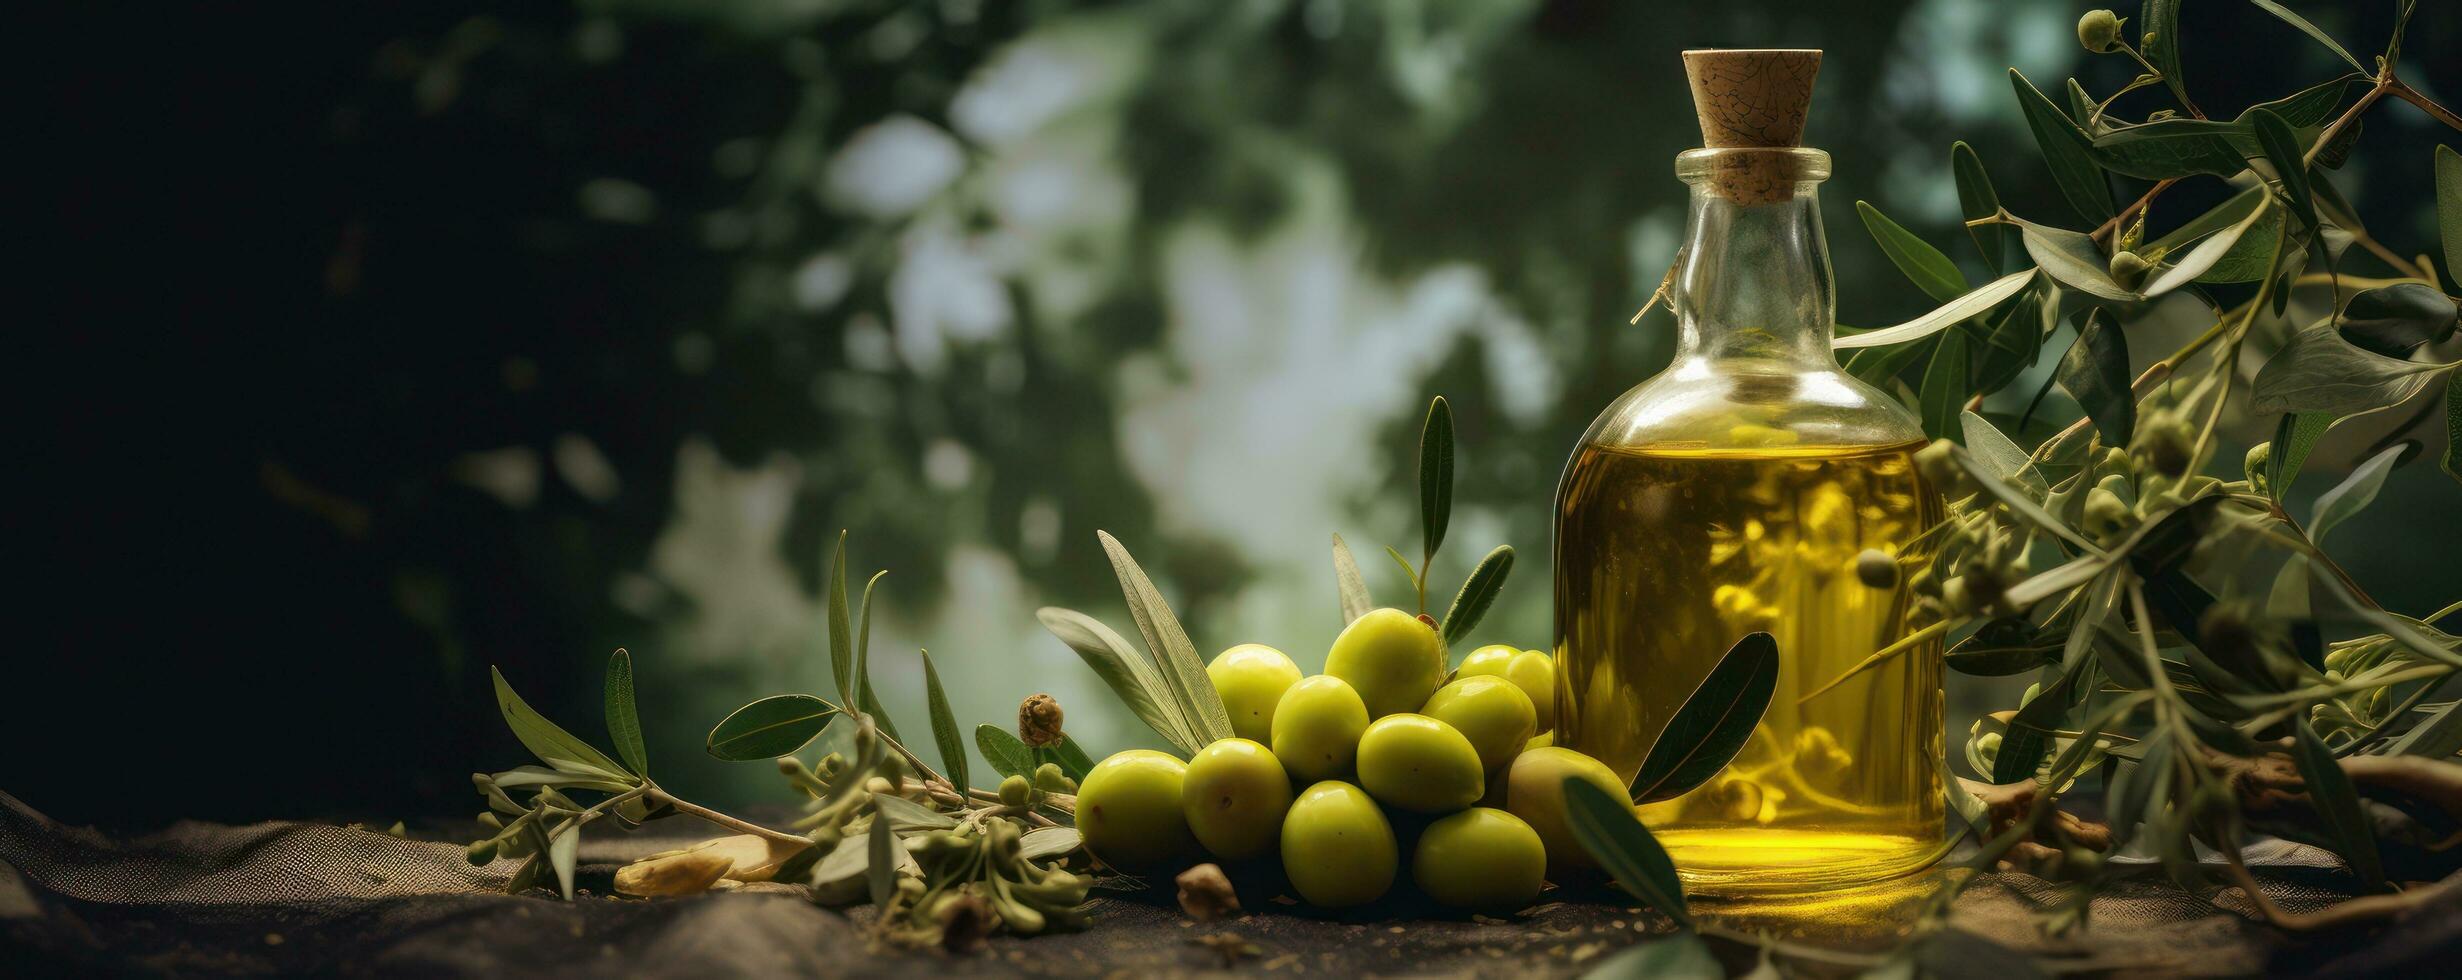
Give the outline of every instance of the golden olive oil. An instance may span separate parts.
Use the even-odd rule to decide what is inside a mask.
[[[1583,445],[1568,468],[1558,495],[1554,577],[1560,742],[1592,755],[1629,780],[1670,717],[1738,637],[1764,630],[1776,637],[1781,663],[1775,694],[1753,739],[1724,772],[1682,797],[1639,810],[1693,888],[1712,893],[1799,890],[1868,881],[1916,869],[1934,856],[1942,831],[1940,658],[1937,644],[1910,650],[1806,702],[1804,697],[1908,633],[1911,598],[1904,588],[1871,589],[1855,574],[1857,555],[1869,548],[1893,555],[1942,517],[1940,497],[1914,471],[1915,442],[1886,446],[1791,446],[1715,449],[1684,443],[1632,446]]]

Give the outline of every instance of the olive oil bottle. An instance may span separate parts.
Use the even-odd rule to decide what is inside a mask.
[[[1775,696],[1750,743],[1720,775],[1686,795],[1639,810],[1695,891],[1711,894],[1803,891],[1888,877],[1918,868],[1935,852],[1943,825],[1939,649],[1914,649],[1813,698],[1807,696],[1910,631],[1911,597],[1901,588],[1871,589],[1856,576],[1857,556],[1871,548],[1912,563],[1920,535],[1943,516],[1943,502],[1911,463],[1925,436],[1909,411],[1838,368],[1831,346],[1835,294],[1814,187],[1829,174],[1828,154],[1798,145],[1820,52],[1788,50],[1708,50],[1684,54],[1707,146],[1678,156],[1677,175],[1692,187],[1687,236],[1670,289],[1680,345],[1672,366],[1609,404],[1577,446],[1558,491],[1553,558],[1560,740],[1631,778],[1662,728],[1733,642],[1753,630],[1773,633],[1782,658]]]

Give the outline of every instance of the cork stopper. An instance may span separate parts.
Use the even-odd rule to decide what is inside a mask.
[[[1822,52],[1815,49],[1693,49],[1682,54],[1705,146],[1712,149],[1789,149],[1799,147]],[[1792,199],[1797,167],[1792,154],[1725,154],[1710,179],[1714,191],[1739,203],[1756,204]]]

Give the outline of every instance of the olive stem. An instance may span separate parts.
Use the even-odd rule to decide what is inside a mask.
[[[808,846],[814,844],[810,838],[761,826],[682,799],[671,794],[654,784],[644,784],[649,799],[712,824],[741,833],[757,836],[772,842]]]

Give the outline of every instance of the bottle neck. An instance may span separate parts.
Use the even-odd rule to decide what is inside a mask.
[[[1816,150],[1696,150],[1679,159],[1679,172],[1692,187],[1687,233],[1670,293],[1679,328],[1678,362],[1693,359],[1771,361],[1782,367],[1835,368],[1832,338],[1835,310],[1834,282],[1814,186],[1827,172],[1827,156]],[[1740,191],[1728,176],[1736,163],[1786,167],[1779,185]],[[1780,159],[1734,160],[1733,154],[1784,154]]]

